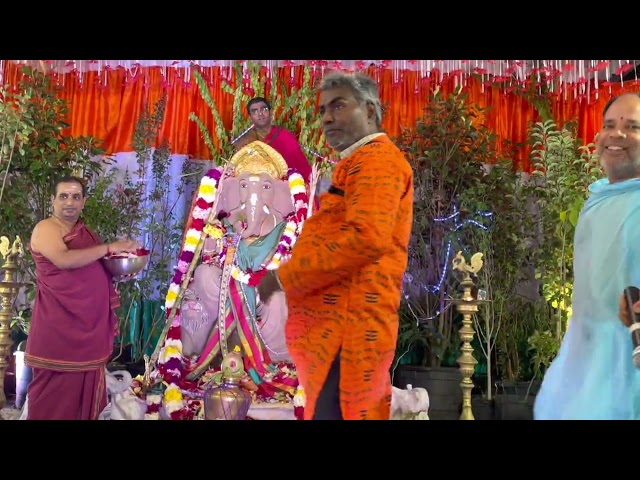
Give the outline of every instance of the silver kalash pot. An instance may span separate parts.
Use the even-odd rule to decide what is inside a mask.
[[[222,362],[222,371],[217,376],[219,383],[216,382],[216,376],[204,390],[204,416],[205,420],[246,420],[252,401],[252,397],[250,393],[240,386],[240,381],[244,375],[244,371],[241,354],[236,350],[225,355]]]

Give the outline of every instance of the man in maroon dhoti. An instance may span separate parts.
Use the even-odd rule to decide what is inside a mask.
[[[94,231],[86,226],[79,218],[86,201],[85,187],[81,179],[74,177],[64,177],[56,183],[52,197],[53,214],[36,225],[30,238],[30,247],[36,268],[36,294],[25,357],[25,363],[33,369],[33,377],[28,390],[28,420],[94,420],[106,406],[105,367],[112,352],[117,323],[114,309],[119,305],[111,274],[104,269],[100,259],[110,253],[131,252],[136,250],[137,242],[125,239],[105,245]]]
[[[277,125],[272,125],[271,106],[265,98],[261,97],[255,97],[248,102],[247,109],[254,127],[236,142],[235,149],[238,150],[247,144],[257,140],[267,143],[282,155],[290,168],[296,169],[302,176],[307,184],[309,184],[312,170],[309,162],[294,134],[287,130]]]

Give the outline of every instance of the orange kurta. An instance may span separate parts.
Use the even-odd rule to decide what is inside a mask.
[[[321,209],[306,221],[288,262],[279,268],[278,273],[287,295],[289,314],[286,330],[288,347],[306,394],[305,419],[313,418],[316,401],[336,354],[340,351],[340,391],[342,415],[346,419],[389,419],[391,394],[390,368],[395,352],[398,328],[398,310],[400,302],[403,276],[407,265],[407,252],[413,218],[413,172],[403,154],[385,134],[362,146],[338,164],[333,172],[332,185],[339,193],[325,193],[321,198]]]

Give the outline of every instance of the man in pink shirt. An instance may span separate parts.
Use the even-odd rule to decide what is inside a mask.
[[[309,184],[312,170],[309,162],[301,147],[293,133],[280,126],[272,125],[271,105],[264,97],[255,97],[248,102],[247,107],[248,112],[254,127],[236,142],[235,147],[236,151],[251,142],[258,140],[268,144],[276,150],[283,156],[289,167],[297,170],[302,176],[307,184]]]

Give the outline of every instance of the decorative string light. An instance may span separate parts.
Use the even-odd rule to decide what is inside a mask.
[[[478,221],[471,218],[467,218],[461,221],[460,220],[461,213],[454,202],[453,209],[453,213],[444,217],[434,218],[433,221],[439,223],[446,223],[454,220],[453,225],[450,229],[451,232],[457,232],[463,227],[470,224],[482,229],[488,231],[489,227]],[[453,246],[453,242],[451,239],[447,241],[445,259],[436,285],[423,285],[420,287],[429,292],[429,293],[436,294],[440,293],[448,271]],[[407,301],[409,308],[416,319],[416,324],[434,319],[441,315],[450,306],[448,305],[430,317],[420,318]],[[473,216],[484,218],[493,218],[493,213],[489,211],[476,211]],[[405,300],[410,296],[404,290],[403,285],[403,293]],[[456,239],[460,242],[460,238]]]
[[[459,231],[463,226],[471,224],[488,232],[489,227],[471,218],[460,221],[460,217],[461,213],[454,202],[453,209],[453,213],[444,217],[434,218],[433,221],[439,223],[446,223],[454,220],[454,225],[450,230],[454,232]],[[446,247],[445,259],[441,273],[440,273],[437,285],[432,286],[424,285],[422,287],[431,293],[436,294],[440,291],[444,282],[449,266],[453,241],[449,240]],[[416,320],[416,328],[422,323],[433,320],[438,317],[451,307],[452,303],[447,303],[445,307],[441,309],[435,314],[429,317],[421,318],[412,306],[410,302],[407,302],[408,309]],[[407,348],[396,360],[392,368],[391,375],[392,385],[396,369],[403,357],[409,353],[413,345],[413,341]],[[493,217],[493,213],[489,211],[477,211],[473,216],[490,219]],[[409,295],[402,286],[404,299],[408,300]],[[405,276],[410,276],[410,274],[405,274]]]

